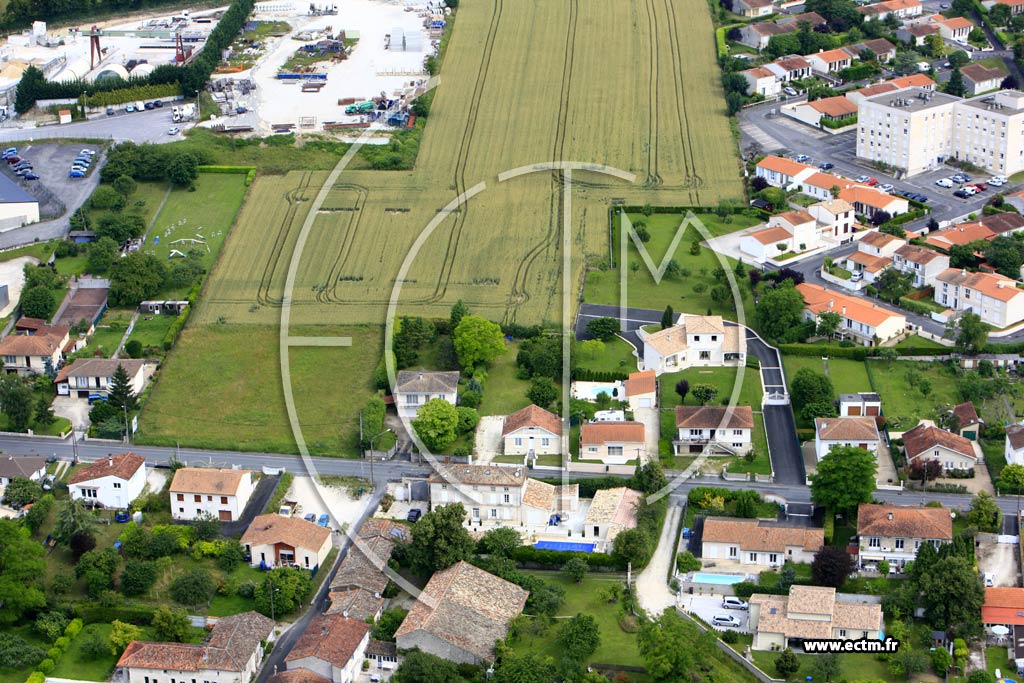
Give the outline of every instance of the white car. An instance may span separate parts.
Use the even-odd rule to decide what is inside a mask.
[[[883,184],[877,187],[879,190],[886,193],[890,193],[896,188],[892,184]]]
[[[991,178],[988,182],[988,184],[998,186],[1002,186],[1008,182],[1008,177],[1001,175]]]
[[[745,601],[738,597],[732,596],[723,597],[722,607],[726,609],[747,610],[749,609],[749,604]]]
[[[855,182],[860,183],[866,183],[869,179],[870,181],[870,176],[866,175],[861,175],[856,178]]]
[[[940,187],[947,188],[951,188],[954,186],[954,182],[948,178],[942,178],[935,181],[935,184]]]
[[[180,133],[180,128],[176,127],[171,127],[168,131],[168,135],[174,136]]]
[[[95,155],[97,151],[90,149],[86,148],[81,150],[80,154],[83,155],[90,156],[90,157]]]
[[[712,625],[718,627],[740,628],[741,624],[739,619],[731,615],[720,614],[713,617],[712,620]]]
[[[794,88],[790,87],[785,87],[783,90],[785,94],[789,96],[794,97],[798,95],[798,93]]]

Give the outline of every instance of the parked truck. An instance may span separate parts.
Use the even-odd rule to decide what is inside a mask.
[[[372,112],[375,108],[376,104],[372,101],[365,101],[347,106],[345,110],[346,115],[366,114]]]
[[[196,109],[195,104],[185,104],[183,105],[172,107],[172,120],[176,123],[193,120],[196,116]]]

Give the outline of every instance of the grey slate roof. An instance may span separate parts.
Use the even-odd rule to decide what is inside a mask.
[[[410,393],[448,393],[457,391],[459,377],[459,371],[425,371],[405,370],[398,373],[396,380],[395,392]]]

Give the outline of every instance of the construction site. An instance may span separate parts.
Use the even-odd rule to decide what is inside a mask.
[[[252,66],[231,66],[231,54],[211,85],[215,100],[231,119],[203,123],[224,132],[338,131],[366,128],[379,121],[395,128],[413,125],[408,110],[411,100],[422,92],[428,77],[425,65],[428,56],[435,55],[448,17],[439,0],[404,2],[377,0],[348,0],[342,4],[295,2],[258,2],[247,29],[258,36],[260,24],[289,28],[285,31],[269,33],[238,47],[252,60]]]

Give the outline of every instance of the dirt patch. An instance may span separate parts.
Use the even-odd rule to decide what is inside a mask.
[[[994,587],[1016,587],[1019,571],[1017,558],[1018,544],[998,543],[984,537],[977,542],[976,555],[979,570],[983,575],[991,572],[994,576]]]
[[[502,454],[502,433],[504,422],[504,416],[482,416],[476,428],[474,454],[477,463],[481,464],[489,462],[495,457]]]

